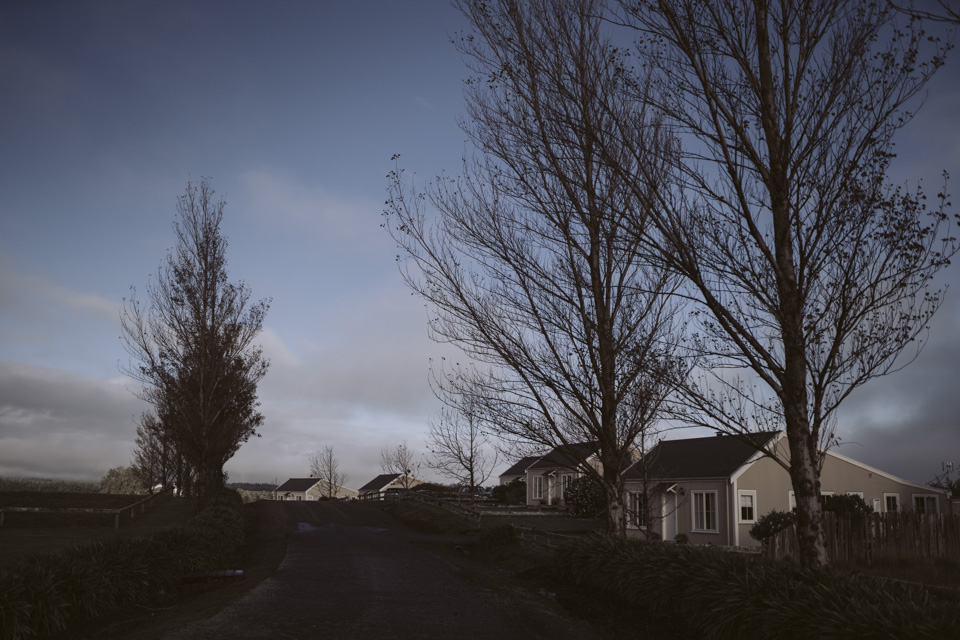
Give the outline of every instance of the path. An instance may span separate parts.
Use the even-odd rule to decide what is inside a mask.
[[[545,637],[556,639],[589,637],[588,631],[545,606],[533,607],[472,576],[436,550],[456,539],[414,533],[375,506],[352,503],[305,502],[284,504],[290,518],[299,525],[289,538],[286,557],[272,576],[210,618],[187,625],[165,636],[171,640],[188,640],[208,638],[322,638],[387,640],[393,638],[495,638],[499,640]]]

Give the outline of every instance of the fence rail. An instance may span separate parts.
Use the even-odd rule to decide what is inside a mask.
[[[71,514],[95,514],[114,515],[114,529],[118,529],[125,513],[129,513],[131,520],[146,513],[148,507],[152,508],[163,499],[172,497],[173,488],[156,494],[151,494],[135,503],[119,508],[90,508],[68,507],[0,507],[0,528],[4,525],[4,512],[13,513]]]
[[[824,529],[827,554],[830,562],[853,562],[870,564],[877,559],[894,560],[948,560],[960,562],[960,514],[926,514],[908,511],[904,512],[877,513],[858,519],[829,512],[824,513]],[[780,559],[800,556],[795,524],[763,543],[763,553],[765,557]]]

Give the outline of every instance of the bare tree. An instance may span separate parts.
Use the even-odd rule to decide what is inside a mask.
[[[955,25],[960,25],[960,5],[954,0],[936,0],[938,8],[933,10],[929,10],[930,1],[928,0],[922,4],[917,4],[913,2],[895,2],[888,0],[889,3],[899,11],[927,20],[935,22],[951,23]],[[926,10],[917,7],[923,6]]]
[[[381,459],[380,466],[383,473],[388,474],[398,474],[402,487],[407,490],[413,486],[421,466],[421,457],[404,442],[394,448],[385,447],[381,451]]]
[[[430,452],[426,464],[443,476],[470,488],[471,501],[476,500],[475,488],[485,482],[490,476],[499,459],[496,452],[491,450],[488,439],[481,428],[482,422],[476,411],[460,412],[445,408],[440,411],[438,418],[430,422],[429,427],[427,446]]]
[[[250,302],[250,289],[243,283],[231,283],[227,277],[226,240],[220,233],[225,201],[213,201],[214,191],[206,178],[197,185],[189,181],[185,193],[177,202],[178,219],[173,224],[177,242],[158,271],[156,279],[147,284],[148,307],[137,300],[134,290],[121,315],[124,343],[132,362],[123,370],[143,385],[139,396],[154,405],[158,420],[172,433],[181,454],[197,474],[198,508],[204,508],[224,485],[223,465],[256,431],[264,419],[257,409],[256,387],[269,368],[260,348],[253,343],[269,307],[269,301]]]
[[[146,412],[142,414],[138,427],[131,466],[134,471],[151,492],[155,486],[159,486],[163,491],[173,485],[177,480],[176,475],[178,453],[171,437],[152,413]]]
[[[476,366],[455,367],[439,377],[447,406],[473,402],[505,442],[530,443],[547,447],[598,440],[601,469],[577,461],[604,486],[611,531],[625,534],[622,470],[632,461],[639,429],[657,419],[662,403],[684,373],[674,344],[676,324],[672,277],[644,261],[632,224],[643,216],[650,193],[637,194],[608,159],[616,144],[604,140],[608,110],[641,125],[645,115],[623,98],[621,57],[601,33],[601,1],[455,1],[475,31],[456,41],[474,74],[466,89],[468,121],[462,125],[480,157],[464,161],[463,178],[440,178],[423,194],[412,193],[399,169],[392,173],[385,223],[407,259],[402,270],[407,284],[429,303],[431,336],[438,341],[455,343]],[[638,159],[626,152],[616,160],[629,172],[641,161],[653,176],[659,163],[656,157]],[[637,127],[637,135],[657,135],[656,127]]]
[[[336,457],[332,446],[325,446],[322,451],[316,451],[309,454],[310,476],[323,480],[324,484],[323,489],[327,498],[331,499],[335,498],[348,479],[347,474],[340,469],[339,461]]]
[[[943,61],[943,44],[928,42],[916,19],[900,17],[889,5],[838,0],[663,0],[623,4],[625,14],[639,33],[640,68],[649,72],[637,86],[655,89],[639,98],[654,107],[677,137],[665,159],[673,162],[675,187],[654,192],[659,204],[640,222],[657,228],[648,245],[660,249],[664,266],[686,278],[688,295],[698,303],[696,333],[714,379],[686,388],[682,417],[691,422],[741,435],[783,424],[789,452],[769,452],[789,470],[796,496],[802,564],[810,567],[827,562],[818,494],[823,450],[836,441],[836,410],[853,390],[873,378],[891,372],[914,357],[941,299],[929,282],[956,251],[955,239],[941,235],[941,224],[947,220],[945,195],[928,211],[924,193],[891,187],[887,178],[894,134],[912,115],[904,110]],[[615,155],[633,138],[633,122],[624,122]],[[637,193],[649,194],[644,166],[637,164]],[[641,140],[636,153],[645,158],[651,148]]]

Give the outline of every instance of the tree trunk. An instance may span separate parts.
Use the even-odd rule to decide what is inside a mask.
[[[761,110],[761,121],[769,157],[769,171],[765,179],[773,222],[775,273],[779,303],[779,320],[784,352],[783,369],[780,375],[780,398],[783,409],[791,457],[790,464],[798,515],[797,529],[802,567],[814,567],[827,564],[819,498],[819,477],[817,461],[817,433],[811,433],[808,409],[806,340],[803,327],[804,313],[803,294],[798,280],[789,194],[792,133],[786,120],[781,122],[775,95],[777,88],[773,67],[766,6],[761,2],[755,2],[755,12],[758,52],[759,95]]]

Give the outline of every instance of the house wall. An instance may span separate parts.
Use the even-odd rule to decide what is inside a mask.
[[[325,497],[328,493],[325,480],[321,482],[313,486],[306,492],[308,497],[305,499],[312,500],[318,500]],[[354,498],[358,496],[358,492],[342,486],[337,488],[334,498],[341,499],[350,498]]]
[[[683,495],[678,495],[678,505],[676,510],[677,522],[677,532],[688,534],[690,544],[702,545],[709,544],[716,546],[724,546],[732,544],[730,538],[729,519],[726,515],[730,507],[726,481],[692,480],[678,482],[677,491],[683,490]],[[694,509],[695,505],[694,492],[710,492],[715,492],[718,501],[717,508],[716,532],[694,532]]]
[[[579,477],[584,474],[568,468],[557,467],[553,468],[542,468],[526,472],[526,504],[530,506],[545,505],[557,506],[565,504],[563,497],[562,480],[562,475],[571,475],[571,480]],[[541,498],[534,498],[534,485],[538,476],[542,477],[543,489]]]
[[[308,496],[308,492],[298,492],[292,491],[288,492],[277,492],[277,499],[280,500],[292,501],[315,500],[316,498]]]
[[[839,495],[849,493],[861,494],[866,503],[880,512],[887,512],[887,496],[897,496],[901,510],[913,510],[915,495],[927,495],[936,496],[938,513],[949,513],[949,507],[944,495],[935,493],[933,489],[896,480],[852,462],[828,453],[825,459],[820,479],[822,493]],[[789,474],[781,465],[769,458],[761,458],[749,466],[735,481],[738,494],[734,499],[735,510],[733,515],[736,519],[740,546],[760,546],[748,535],[753,522],[744,523],[740,520],[739,491],[756,491],[755,510],[756,518],[773,510],[790,511],[792,507],[790,497],[793,490]]]
[[[651,498],[653,516],[657,521],[653,523],[655,531],[667,540],[673,540],[671,532],[687,534],[690,544],[722,546],[732,545],[733,532],[730,523],[731,502],[729,496],[729,484],[726,479],[706,480],[699,479],[684,480],[671,480],[675,485],[674,492],[654,493]],[[694,531],[695,513],[695,492],[709,492],[716,498],[715,520],[715,531]],[[643,487],[641,480],[634,480],[625,482],[625,493],[633,492],[642,493]],[[631,525],[628,529],[628,535],[640,535],[636,528]]]

